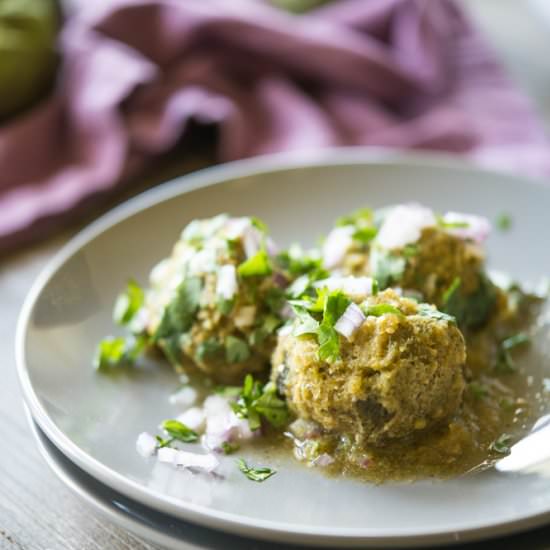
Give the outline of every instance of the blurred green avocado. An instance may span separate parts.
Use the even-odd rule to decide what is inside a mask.
[[[56,37],[60,19],[57,3],[53,0],[0,0],[0,119],[4,119],[24,109],[40,98],[47,90],[52,83],[57,66]]]

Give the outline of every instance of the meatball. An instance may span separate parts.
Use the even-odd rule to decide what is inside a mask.
[[[332,362],[319,360],[319,343],[314,334],[295,336],[296,330],[282,329],[272,360],[272,378],[281,394],[286,397],[289,408],[300,418],[317,422],[327,432],[350,436],[362,444],[382,445],[392,440],[413,436],[423,430],[430,429],[452,416],[460,406],[465,385],[463,370],[466,357],[464,338],[451,318],[430,306],[402,297],[393,290],[389,289],[363,300],[360,307],[367,315],[349,339],[340,336],[340,357]]]
[[[185,228],[170,257],[160,262],[152,271],[145,302],[146,331],[174,366],[181,369],[202,371],[221,383],[238,383],[246,373],[259,373],[268,368],[269,359],[275,345],[275,329],[283,322],[284,288],[286,280],[278,270],[272,256],[274,248],[263,224],[254,218],[231,218],[225,214],[211,219],[194,221]]]

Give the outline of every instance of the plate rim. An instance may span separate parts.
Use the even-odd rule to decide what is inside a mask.
[[[25,348],[27,329],[35,303],[46,285],[73,255],[104,232],[131,216],[175,197],[242,177],[302,168],[354,165],[396,165],[446,169],[463,172],[496,176],[510,182],[521,179],[522,183],[550,190],[544,179],[487,169],[460,157],[438,153],[421,153],[379,148],[351,147],[304,152],[267,155],[218,165],[180,176],[129,199],[103,215],[80,231],[50,259],[33,283],[24,301],[17,323],[15,345],[17,375],[24,400],[37,424],[60,452],[91,476],[130,498],[175,517],[212,528],[272,540],[322,545],[404,545],[411,546],[468,541],[516,532],[540,525],[550,519],[550,509],[537,514],[515,515],[512,519],[489,523],[482,521],[457,524],[455,530],[435,527],[431,529],[409,527],[404,529],[367,527],[363,528],[313,527],[305,525],[293,525],[257,518],[250,518],[179,500],[148,488],[115,471],[89,455],[68,438],[47,414],[33,388],[26,364]]]

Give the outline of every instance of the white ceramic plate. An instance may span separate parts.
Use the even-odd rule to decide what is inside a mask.
[[[152,543],[171,550],[191,549],[228,550],[288,550],[299,547],[266,542],[261,543],[257,541],[208,529],[179,520],[138,503],[111,489],[80,469],[56,448],[39,428],[26,408],[27,418],[40,454],[53,472],[72,492],[113,523]],[[452,546],[457,550],[486,550],[490,548],[501,550],[515,550],[520,547],[536,550],[547,550],[548,529],[540,529],[527,533],[489,541]]]
[[[376,206],[413,200],[438,208],[479,213],[494,219],[500,211],[511,212],[515,221],[513,232],[493,235],[488,242],[492,264],[524,280],[550,272],[550,256],[542,251],[550,236],[547,216],[550,193],[543,185],[516,177],[480,171],[442,157],[396,156],[386,153],[369,154],[362,150],[323,152],[321,158],[274,157],[244,161],[207,170],[154,189],[116,209],[82,232],[57,256],[36,282],[25,304],[18,329],[17,348],[19,374],[26,403],[48,438],[74,463],[101,482],[147,506],[185,520],[236,533],[280,541],[341,546],[422,545],[480,538],[527,528],[550,519],[550,480],[539,474],[504,474],[494,471],[444,482],[428,481],[411,484],[374,486],[347,479],[330,479],[281,457],[269,463],[280,471],[265,484],[253,484],[233,468],[224,483],[194,478],[138,457],[134,449],[136,435],[143,430],[154,432],[160,420],[174,415],[166,396],[175,389],[176,379],[169,369],[161,366],[132,376],[106,377],[95,374],[89,363],[98,340],[113,330],[111,316],[113,300],[130,275],[144,283],[151,265],[167,254],[183,226],[193,218],[210,216],[226,210],[233,214],[254,214],[266,220],[278,242],[285,244],[298,237],[308,245],[329,228],[334,217],[365,204]],[[532,363],[533,375],[540,376],[548,350],[541,343],[538,360]]]

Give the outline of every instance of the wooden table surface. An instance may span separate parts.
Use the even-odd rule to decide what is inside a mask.
[[[0,384],[0,533],[0,549],[55,550],[59,549],[90,550],[104,549],[115,550],[129,549],[138,550],[156,548],[99,517],[76,497],[53,475],[39,455],[25,419],[16,376],[13,348],[16,320],[23,300],[32,282],[45,264],[77,229],[73,229],[64,234],[2,261],[0,265],[0,370],[2,377]],[[550,21],[542,21],[529,7],[532,3],[515,0],[468,0],[467,4],[499,51],[512,72],[536,101],[550,128],[550,64],[545,54],[550,44]],[[550,527],[501,540],[468,546],[468,548],[501,548],[550,549]],[[157,174],[158,180],[194,167],[187,164]],[[182,543],[182,549],[198,547]],[[212,548],[206,539],[203,548]]]

